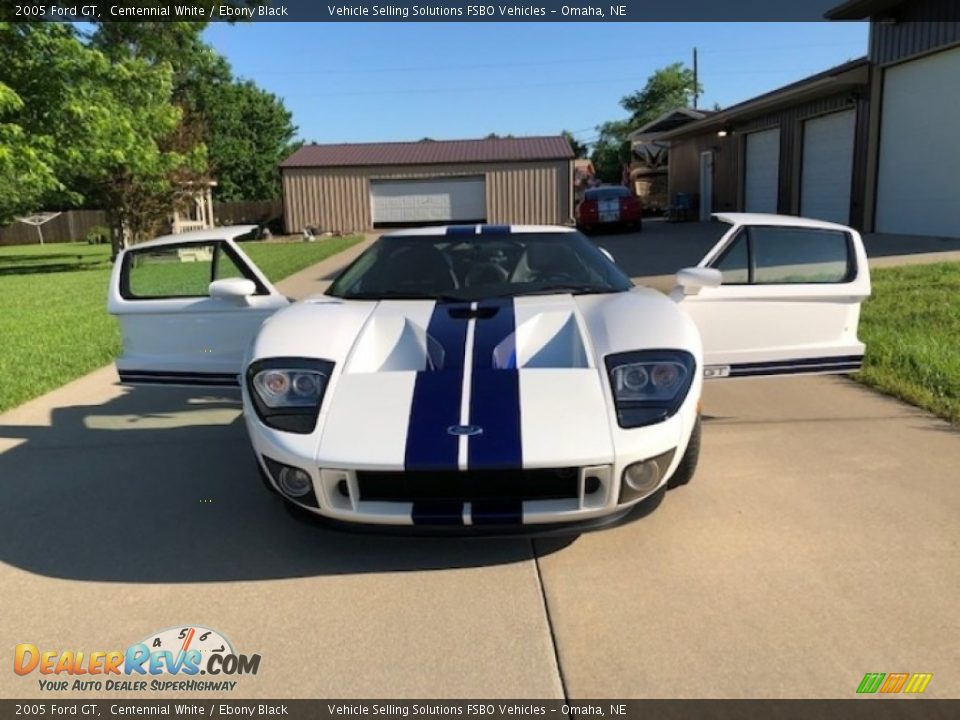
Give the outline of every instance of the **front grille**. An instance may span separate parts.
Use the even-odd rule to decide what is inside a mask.
[[[401,472],[357,471],[356,475],[360,501],[386,501],[449,500],[470,501],[487,499],[526,500],[578,499],[578,468],[557,468],[484,471],[435,471]]]

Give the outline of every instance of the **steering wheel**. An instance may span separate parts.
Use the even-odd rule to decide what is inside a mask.
[[[498,264],[489,262],[473,265],[467,273],[464,279],[464,286],[471,287],[479,285],[493,285],[503,283],[508,280],[509,274],[507,270]]]

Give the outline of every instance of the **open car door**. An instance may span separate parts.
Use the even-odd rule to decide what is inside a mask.
[[[124,348],[116,363],[121,382],[130,384],[237,385],[244,355],[264,319],[288,303],[240,248],[235,239],[253,230],[254,226],[233,226],[162,237],[122,251],[114,266],[108,297],[108,311],[119,318]]]
[[[733,226],[695,268],[681,270],[671,297],[693,318],[701,334],[704,350],[704,374],[709,378],[852,372],[860,368],[865,346],[856,338],[861,304],[870,294],[869,270],[861,236],[852,229],[835,224],[787,216],[743,214],[717,214],[717,218]]]

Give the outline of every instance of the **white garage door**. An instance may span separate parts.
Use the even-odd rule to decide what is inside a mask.
[[[856,113],[850,110],[808,120],[804,123],[800,212],[801,216],[845,224],[849,224]]]
[[[876,228],[878,232],[915,234],[937,236],[960,236],[960,131],[957,126],[960,115],[960,49],[953,49],[889,68],[885,73],[883,95],[876,209]]]
[[[744,207],[746,212],[776,213],[778,208],[778,194],[780,133],[779,128],[765,131],[746,134],[745,183],[745,198]]]
[[[485,179],[481,178],[454,178],[425,180],[371,181],[371,204],[373,224],[398,223],[479,221],[486,219]]]

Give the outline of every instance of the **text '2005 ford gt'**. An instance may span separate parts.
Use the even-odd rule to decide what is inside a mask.
[[[700,430],[699,405],[703,380],[739,377],[848,372],[859,368],[864,349],[856,335],[861,301],[870,294],[869,274],[861,237],[850,228],[790,216],[724,215],[730,229],[697,267],[681,270],[670,296],[634,285],[605,252],[574,230],[562,227],[471,225],[400,231],[381,237],[342,272],[326,293],[293,303],[281,296],[235,242],[250,227],[222,228],[157,239],[125,251],[115,264],[108,305],[121,321],[125,348],[116,365],[123,383],[241,387],[245,420],[266,483],[299,511],[342,523],[398,529],[496,534],[594,527],[619,520],[644,498],[689,481],[697,464]]]

